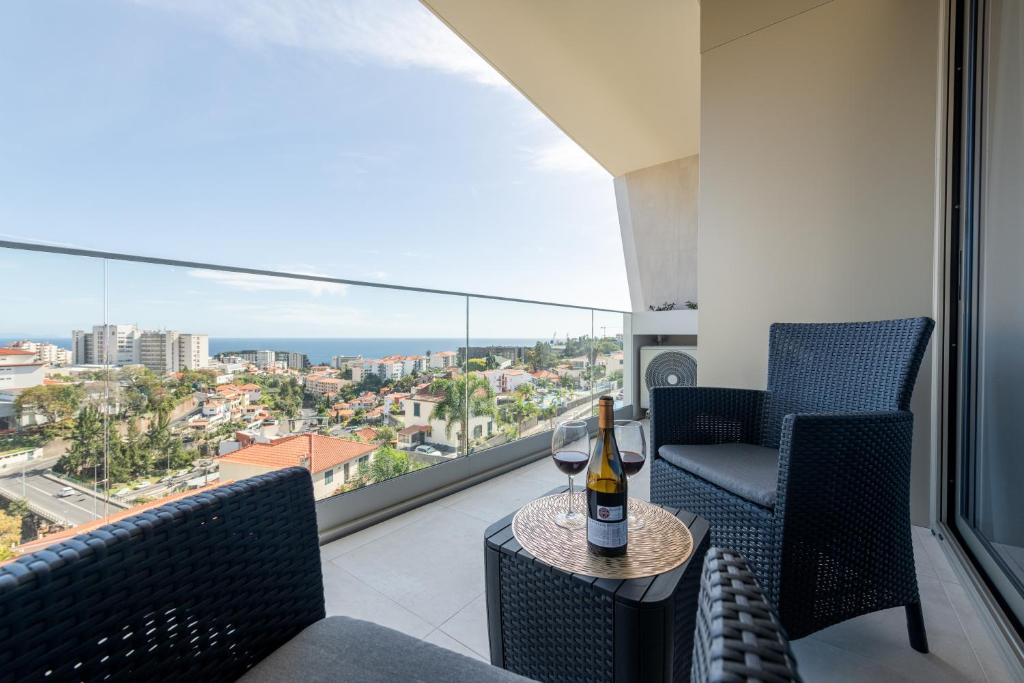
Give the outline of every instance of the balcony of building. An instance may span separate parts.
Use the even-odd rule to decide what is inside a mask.
[[[423,4],[607,171],[616,203],[631,310],[488,294],[488,282],[451,289],[392,285],[339,273],[315,274],[11,240],[0,241],[0,268],[76,283],[68,298],[82,324],[57,338],[17,340],[0,357],[0,494],[35,525],[33,538],[12,546],[9,561],[192,495],[292,466],[306,468],[313,482],[326,613],[371,621],[471,658],[491,662],[483,539],[489,525],[566,482],[550,460],[551,430],[564,419],[595,421],[597,400],[611,395],[617,417],[643,420],[649,407],[650,362],[666,351],[678,351],[694,365],[673,369],[673,380],[705,387],[764,389],[769,371],[769,329],[776,322],[850,322],[925,317],[936,321],[908,406],[914,416],[906,485],[914,562],[930,652],[909,648],[907,619],[901,607],[864,614],[798,638],[791,647],[807,681],[1023,681],[1024,537],[1019,440],[1021,317],[1018,305],[1020,242],[1020,57],[1020,10],[997,0],[951,2],[856,0],[769,2],[492,2],[421,0]],[[141,302],[151,308],[205,306],[253,326],[244,338],[214,338],[201,329],[157,329],[130,323]],[[40,320],[39,310],[64,311],[68,303],[12,296],[3,309],[8,320]],[[290,321],[316,319],[325,342],[286,337]],[[650,500],[650,466],[630,482],[630,495]]]

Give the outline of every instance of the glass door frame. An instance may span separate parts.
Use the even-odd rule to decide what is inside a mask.
[[[950,0],[948,9],[949,27],[945,185],[946,222],[943,289],[944,309],[942,368],[945,386],[942,395],[942,440],[938,515],[941,523],[963,550],[1005,618],[1004,623],[1015,631],[1018,639],[1024,635],[1024,585],[1003,569],[986,539],[975,530],[960,510],[975,510],[974,482],[977,426],[977,370],[974,359],[977,336],[978,288],[977,248],[980,243],[981,218],[978,199],[981,191],[982,120],[984,88],[985,13],[987,0]]]

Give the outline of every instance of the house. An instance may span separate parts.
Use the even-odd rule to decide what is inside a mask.
[[[409,425],[426,425],[430,427],[431,442],[457,449],[459,448],[462,434],[462,424],[453,424],[449,433],[447,420],[433,419],[433,413],[438,403],[444,400],[443,396],[423,393],[414,395],[402,402],[404,414],[404,424]],[[492,436],[496,429],[494,418],[488,415],[480,415],[469,418],[470,439]]]
[[[611,353],[598,355],[595,359],[595,364],[604,368],[606,375],[616,371],[622,371],[624,367],[624,351],[616,351]]]
[[[409,450],[424,443],[431,434],[431,426],[423,424],[409,426],[399,430],[397,437],[398,447],[402,449]]]
[[[362,441],[366,443],[370,443],[374,442],[377,436],[377,430],[371,427],[363,427],[350,432],[355,436],[356,436]]]
[[[535,381],[545,381],[553,383],[557,383],[560,377],[557,373],[546,370],[538,370],[530,373]]]
[[[480,373],[487,379],[492,389],[497,393],[509,393],[513,391],[518,387],[524,384],[532,383],[534,379],[527,371],[520,369],[500,369],[496,370],[488,370]]]
[[[266,443],[253,443],[218,459],[221,479],[238,480],[291,466],[303,466],[310,470],[313,481],[315,499],[332,496],[339,487],[356,477],[358,465],[371,462],[377,446],[339,438],[310,433],[282,437]]]

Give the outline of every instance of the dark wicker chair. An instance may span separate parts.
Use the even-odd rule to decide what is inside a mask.
[[[712,547],[705,556],[694,639],[693,662],[691,680],[695,683],[718,683],[752,681],[767,683],[799,683],[800,679],[788,639],[772,605],[768,602],[745,561],[737,552]]]
[[[706,518],[712,525],[712,543],[743,553],[791,637],[799,638],[846,619],[885,608],[905,606],[911,647],[928,652],[915,571],[909,514],[909,484],[913,417],[908,411],[913,387],[934,323],[927,318],[864,323],[778,324],[770,326],[768,391],[709,388],[654,388],[650,395],[652,444],[651,501],[686,509]]]
[[[308,471],[292,468],[248,479],[163,505],[60,543],[0,567],[0,681],[59,680],[157,680],[232,681],[325,614],[316,520]]]
[[[0,683],[31,681],[188,681],[196,683],[243,680],[254,683],[287,681],[373,683],[410,680],[455,680],[518,683],[527,679],[376,624],[340,616],[326,618],[312,483],[307,470],[295,467],[261,475],[148,510],[0,566]]]

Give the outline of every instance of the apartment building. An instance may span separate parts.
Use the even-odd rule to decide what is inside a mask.
[[[13,389],[23,389],[41,385],[44,379],[44,364],[37,359],[34,352],[28,350],[12,348],[0,348],[0,391],[5,391]]]
[[[331,361],[331,365],[336,369],[345,369],[351,366],[359,364],[362,362],[362,356],[354,355],[333,355]]]
[[[333,397],[338,395],[345,386],[351,383],[350,381],[334,377],[324,374],[314,374],[306,377],[305,382],[305,393],[319,397]]]
[[[71,364],[73,361],[71,350],[63,348],[51,343],[45,342],[36,342],[28,340],[21,340],[11,344],[9,348],[24,350],[34,353],[37,360],[42,363],[53,367],[57,367]]]
[[[107,324],[93,327],[91,332],[72,330],[72,359],[75,365],[108,364],[118,366],[140,364],[158,374],[189,369],[200,369],[209,367],[209,335],[187,333],[171,330],[140,330],[136,325]]]
[[[428,354],[428,364],[431,369],[445,369],[457,364],[457,353],[449,351],[442,351]]]

